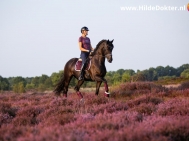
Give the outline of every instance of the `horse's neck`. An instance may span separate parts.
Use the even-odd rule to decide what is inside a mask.
[[[97,61],[101,64],[105,64],[105,57],[101,49],[103,46],[102,44],[101,47],[100,47],[94,52],[95,54],[94,55],[94,59]]]
[[[105,57],[103,56],[102,56],[95,57],[96,61],[97,59],[100,64],[105,64]]]
[[[96,54],[92,57],[95,61],[96,62],[97,62],[102,65],[105,65],[105,56],[104,56],[101,54]]]
[[[95,55],[103,56],[103,52],[102,51],[103,45],[102,45],[98,47],[96,51],[95,49],[95,53],[94,51]]]

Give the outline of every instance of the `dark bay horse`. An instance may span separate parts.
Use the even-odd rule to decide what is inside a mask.
[[[96,83],[96,90],[95,94],[98,95],[100,86],[102,82],[104,82],[105,90],[105,96],[109,97],[109,95],[108,91],[109,91],[106,79],[104,78],[106,74],[105,59],[106,57],[109,63],[111,63],[113,59],[112,56],[112,51],[114,47],[112,43],[113,43],[113,39],[112,41],[106,40],[101,40],[97,45],[93,52],[89,57],[87,60],[87,61],[91,60],[91,65],[90,69],[85,71],[84,78],[83,80],[79,80],[77,84],[74,88],[80,98],[83,98],[83,96],[79,90],[84,81],[95,81]],[[80,75],[80,71],[75,71],[75,65],[78,60],[78,58],[71,58],[66,64],[64,68],[64,73],[61,79],[54,90],[55,94],[60,95],[62,91],[63,92],[63,96],[66,97],[67,97],[68,86],[69,86],[70,81],[74,76],[77,80],[78,79]]]

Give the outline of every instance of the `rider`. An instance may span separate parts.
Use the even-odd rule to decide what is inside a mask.
[[[81,54],[80,57],[82,60],[82,66],[80,75],[79,80],[82,80],[84,76],[85,68],[85,64],[86,60],[88,57],[90,53],[90,52],[94,50],[91,45],[90,39],[87,37],[86,37],[88,34],[89,29],[85,26],[81,28],[81,32],[82,34],[80,38],[79,36],[79,49],[81,50]]]

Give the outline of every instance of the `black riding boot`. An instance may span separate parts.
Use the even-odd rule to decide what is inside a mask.
[[[84,78],[85,66],[85,64],[82,65],[84,66],[82,66],[79,78],[79,80],[83,80]]]

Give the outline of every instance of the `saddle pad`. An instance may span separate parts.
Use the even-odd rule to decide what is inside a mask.
[[[82,60],[80,59],[79,58],[75,65],[75,71],[81,71],[82,64]],[[91,60],[90,60],[85,69],[85,70],[89,70],[91,66]]]

